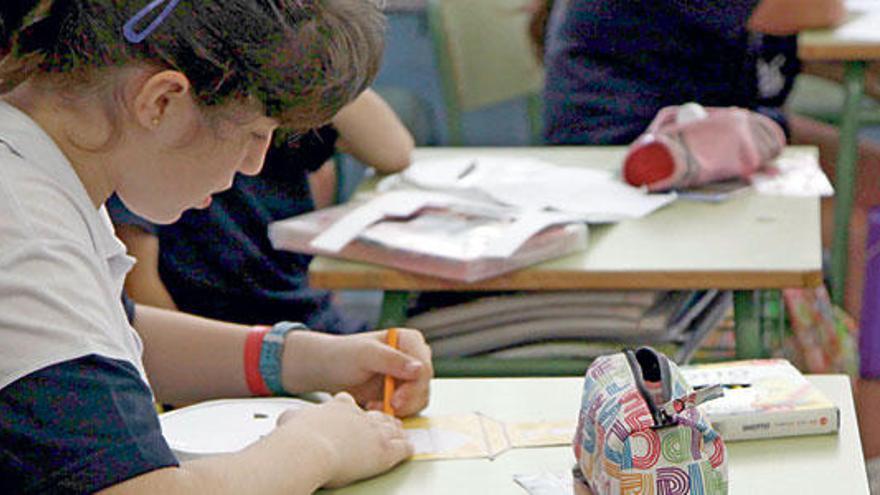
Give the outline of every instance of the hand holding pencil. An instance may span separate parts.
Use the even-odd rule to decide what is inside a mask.
[[[415,359],[405,365],[403,369],[393,370],[394,366],[390,366],[383,377],[382,398],[381,404],[367,401],[366,405],[368,409],[377,409],[395,417],[406,417],[417,413],[427,406],[429,398],[429,383],[433,375],[433,369],[431,363],[430,349],[425,342],[421,332],[412,329],[392,328],[380,333],[384,333],[384,345],[387,350],[396,352]],[[420,363],[416,370],[414,360]]]
[[[285,360],[284,373],[291,392],[307,392],[319,390],[333,393],[348,391],[361,406],[371,410],[384,411],[397,417],[407,417],[418,413],[427,406],[429,399],[429,387],[433,372],[430,349],[419,331],[411,329],[397,328],[347,336],[339,336],[309,332],[293,332],[285,348],[291,351],[290,359]]]
[[[383,412],[388,415],[395,416],[395,410],[392,401],[395,389],[395,381],[393,376],[389,374],[385,376],[384,380],[383,397]],[[386,340],[386,344],[393,349],[398,350],[398,328],[391,328],[387,330]]]
[[[368,409],[381,410],[387,414],[398,417],[406,417],[417,413],[426,407],[429,399],[429,383],[433,375],[430,357],[430,351],[420,332],[410,329],[392,328],[378,333],[383,339],[384,352],[379,353],[385,356],[385,371],[382,377],[381,401],[367,400],[364,404]],[[409,361],[401,368],[395,365],[391,352],[398,356],[406,356]],[[357,399],[357,390],[350,390]],[[381,362],[382,357],[377,356]]]

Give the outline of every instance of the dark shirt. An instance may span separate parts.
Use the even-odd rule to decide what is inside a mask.
[[[158,235],[160,249],[159,266],[160,276],[175,303],[182,311],[218,319],[246,324],[269,324],[284,320],[300,321],[315,330],[337,333],[351,333],[366,330],[366,323],[342,315],[333,305],[329,292],[310,289],[307,282],[307,271],[311,256],[273,249],[267,235],[268,223],[314,210],[308,183],[308,173],[317,169],[334,154],[337,132],[328,126],[288,143],[273,145],[268,153],[263,170],[258,176],[237,176],[231,189],[214,196],[211,206],[203,210],[188,210],[174,225],[152,226],[126,211],[118,200],[110,201],[108,208],[115,223],[135,224]]]
[[[545,57],[547,74],[544,95],[545,140],[552,144],[628,144],[641,134],[661,107],[694,101],[706,106],[739,106],[764,111],[779,120],[782,116],[775,108],[783,101],[799,68],[794,37],[774,38],[749,33],[745,26],[759,0],[665,0],[649,2],[626,0],[559,0],[549,20]],[[773,70],[778,70],[782,77],[781,84],[775,84]],[[759,66],[763,80],[759,85]]]
[[[0,390],[0,493],[32,494],[79,494],[92,493],[156,469],[179,465],[163,437],[150,391],[131,363],[92,355],[49,366],[22,378]]]

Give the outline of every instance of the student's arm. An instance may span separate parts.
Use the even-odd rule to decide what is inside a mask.
[[[311,493],[321,486],[336,487],[385,471],[413,453],[398,420],[377,411],[364,412],[348,394],[341,394],[327,403],[283,415],[276,430],[256,444],[237,454],[210,458],[152,471],[119,484],[102,492],[107,494],[188,493]],[[399,335],[399,351],[384,345],[385,331],[342,337],[303,331],[291,332],[286,339],[282,360],[282,383],[289,392],[349,390],[358,401],[375,409],[381,404],[382,383],[385,373],[394,376],[400,384],[392,402],[402,415],[414,414],[426,406],[431,376],[430,352],[420,332],[403,329]],[[248,327],[219,322],[162,309],[138,306],[134,324],[144,340],[144,361],[154,390],[159,398],[187,402],[211,398],[247,395],[243,367],[243,346]]]
[[[127,276],[125,282],[125,289],[128,295],[138,303],[167,309],[177,309],[171,296],[161,279],[159,272],[159,241],[157,237],[136,226],[123,224],[116,226],[116,233],[126,246],[129,254],[138,260]]]
[[[761,0],[749,19],[748,28],[753,31],[774,35],[790,35],[806,29],[830,27],[838,24],[844,20],[846,13],[844,4],[842,0]]]
[[[123,494],[180,494],[201,493],[224,494],[248,493],[261,494],[310,494],[322,486],[337,487],[386,471],[413,453],[398,421],[377,412],[364,413],[348,395],[342,393],[331,401],[312,408],[286,413],[281,417],[278,428],[255,444],[239,453],[183,463],[178,467],[159,469],[128,480],[101,492],[108,495]]]
[[[392,173],[402,170],[409,165],[414,144],[413,138],[394,112],[382,98],[372,90],[367,89],[356,99],[341,110],[333,120],[333,125],[339,133],[338,147],[343,151],[351,154],[360,161],[382,173]]]
[[[338,177],[335,163],[332,159],[327,161],[317,170],[308,175],[309,189],[311,193],[315,209],[322,209],[333,205],[336,198],[336,193]]]
[[[413,415],[427,406],[429,382],[433,375],[430,351],[419,331],[405,330],[400,333],[400,352],[384,345],[385,331],[380,331],[348,336],[340,336],[304,331],[289,332],[285,341],[282,365],[282,384],[289,393],[310,392],[320,390],[334,393],[344,391],[352,393],[359,403],[377,409],[381,403],[382,382],[386,373],[398,379],[400,384],[393,399],[399,416]],[[161,401],[176,404],[184,404],[208,399],[249,395],[243,367],[244,345],[250,327],[216,321],[177,312],[137,305],[134,325],[144,341],[144,362],[155,393]]]

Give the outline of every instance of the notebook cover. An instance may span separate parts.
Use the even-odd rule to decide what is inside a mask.
[[[713,425],[726,441],[831,433],[837,432],[839,428],[839,409],[814,386],[792,365],[784,359],[752,360],[682,367],[685,378],[693,387],[718,383],[725,385],[725,396],[702,405]]]
[[[419,224],[407,232],[406,224],[426,214],[459,217],[458,213],[435,208],[425,208],[409,219],[399,220],[385,220],[378,223],[338,252],[329,252],[318,249],[310,245],[312,240],[335,222],[359,205],[355,202],[313,212],[270,224],[269,237],[274,248],[310,254],[371,263],[460,282],[473,282],[493,277],[550,259],[585,249],[587,240],[587,228],[585,224],[574,223],[549,227],[528,240],[511,257],[505,258],[476,257],[465,259],[426,254],[425,249],[432,248],[431,243],[443,243],[451,236],[463,239],[477,239],[490,229],[493,219],[489,218],[479,219],[473,222],[451,222],[468,230],[452,232],[432,231]],[[387,233],[391,228],[407,235],[408,249],[398,237],[393,241],[397,246],[392,247],[364,239],[377,231]]]

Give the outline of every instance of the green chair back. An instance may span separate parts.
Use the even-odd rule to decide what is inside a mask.
[[[840,124],[845,95],[844,89],[840,83],[810,74],[799,74],[796,79],[791,93],[786,102],[786,108],[790,111],[836,126]],[[880,104],[872,98],[865,96],[861,99],[860,118],[860,123],[864,125],[880,125]]]
[[[538,142],[540,134],[540,104],[538,96],[543,84],[543,70],[533,55],[528,36],[529,16],[524,7],[529,0],[430,0],[428,6],[428,19],[437,58],[446,110],[449,141],[452,145],[464,145],[462,113],[525,97],[532,143]]]

